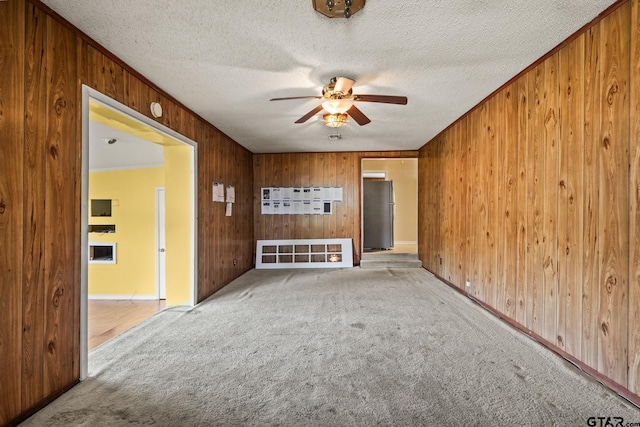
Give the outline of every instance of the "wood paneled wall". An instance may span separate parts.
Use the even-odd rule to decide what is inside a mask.
[[[81,85],[85,84],[150,117],[148,106],[153,100],[162,103],[165,114],[159,122],[198,143],[198,299],[202,300],[251,267],[253,250],[253,193],[252,154],[213,127],[156,89],[123,63],[118,62],[74,28],[56,17],[38,2],[11,0],[0,4],[0,142],[0,390],[0,425],[4,425],[65,390],[79,379],[81,158]],[[211,184],[214,180],[235,185],[237,195],[232,217],[224,217],[224,204],[211,202]]]
[[[637,400],[640,393],[640,32],[640,0],[629,0],[493,95],[421,148],[419,162],[419,252],[426,268],[586,366]]]
[[[273,239],[347,238],[352,238],[354,247],[354,263],[359,265],[361,250],[361,177],[361,158],[414,158],[418,156],[418,151],[401,151],[399,152],[348,152],[314,153],[255,154],[253,163],[254,173],[254,227],[256,240]],[[261,215],[261,187],[294,186],[326,186],[343,188],[343,202],[334,202],[332,215]]]

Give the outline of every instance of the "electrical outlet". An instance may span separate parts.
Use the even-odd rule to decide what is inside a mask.
[[[440,256],[439,260],[439,264],[442,265],[442,259]]]
[[[470,281],[466,281],[466,287],[471,287],[471,285]]]
[[[236,266],[237,264],[237,259],[233,259],[233,265]]]

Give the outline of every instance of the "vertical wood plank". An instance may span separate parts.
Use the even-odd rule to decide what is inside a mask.
[[[467,136],[470,145],[469,150],[469,158],[474,160],[469,162],[469,179],[468,186],[470,215],[468,215],[467,229],[470,231],[469,236],[468,248],[469,258],[469,279],[470,285],[466,290],[472,295],[477,298],[482,299],[481,268],[480,254],[483,253],[482,240],[484,229],[483,225],[484,219],[482,215],[485,210],[482,204],[482,184],[481,169],[482,161],[480,157],[481,151],[478,137],[484,133],[482,125],[480,109],[478,108],[471,112],[468,119]]]
[[[529,110],[528,73],[517,80],[517,100],[518,104],[517,115],[517,189],[517,222],[516,281],[516,303],[515,320],[522,325],[529,325],[531,321],[527,319],[528,275],[528,227],[527,223],[528,215],[527,205],[528,195],[528,130]]]
[[[495,282],[494,286],[496,295],[494,308],[500,312],[505,314],[506,286],[506,277],[505,279],[507,261],[506,244],[507,223],[509,219],[507,215],[506,198],[507,188],[506,177],[507,173],[506,156],[505,128],[506,88],[494,95],[495,103],[494,102],[495,111],[493,112],[495,128],[496,158],[496,188],[497,186],[496,199],[495,230],[496,236],[495,240],[496,266]]]
[[[627,380],[627,339],[629,267],[628,249],[629,215],[629,170],[628,166],[629,152],[629,65],[630,3],[625,3],[600,22],[602,29],[600,42],[601,64],[601,79],[600,142],[598,154],[601,174],[599,184],[600,203],[598,232],[600,236],[599,244],[600,260],[600,304],[598,320],[598,371],[625,387]]]
[[[545,60],[544,95],[545,101],[543,110],[544,116],[544,170],[543,193],[543,236],[543,287],[544,291],[543,308],[542,336],[553,344],[557,344],[556,324],[557,308],[557,293],[558,249],[557,244],[558,238],[557,227],[558,207],[559,159],[558,144],[559,134],[558,125],[559,121],[558,112],[558,93],[559,87],[557,71],[558,67],[558,55],[557,53]]]
[[[22,406],[24,411],[43,399],[43,348],[44,306],[45,276],[43,255],[45,251],[44,243],[45,221],[45,128],[46,84],[45,65],[42,60],[44,48],[46,44],[46,16],[33,5],[27,5],[27,36],[25,54],[25,81],[26,87],[25,100],[24,193],[24,251],[23,264],[24,268],[23,281],[23,331]]]
[[[630,82],[630,149],[631,170],[630,185],[630,265],[629,315],[628,351],[629,355],[628,366],[629,366],[628,385],[629,390],[636,394],[640,394],[640,0],[633,0],[631,16],[631,57]]]
[[[583,242],[584,251],[583,262],[584,268],[583,273],[582,308],[583,329],[582,344],[582,361],[594,369],[598,368],[598,327],[597,323],[599,306],[598,266],[599,258],[598,228],[599,218],[598,210],[599,202],[598,184],[600,177],[598,157],[598,151],[600,128],[600,26],[596,25],[587,32],[585,43],[585,136],[583,186],[583,211],[584,215]]]
[[[79,202],[76,198],[76,159],[78,155],[80,139],[76,136],[77,104],[78,100],[76,60],[77,56],[76,37],[58,22],[47,16],[47,45],[45,51],[47,66],[47,117],[46,136],[45,249],[46,288],[45,293],[45,327],[44,394],[49,395],[72,383],[74,370],[73,349],[80,336],[73,324],[74,315],[73,311],[75,292],[80,287],[75,276],[76,242],[80,241],[78,220]]]
[[[23,269],[22,264],[23,242],[23,192],[24,92],[25,87],[24,70],[25,24],[25,4],[21,1],[0,2],[0,55],[0,127],[0,140],[2,147],[2,154],[0,158],[0,248],[0,329],[0,423],[7,423],[21,412],[21,376],[22,354],[20,350],[22,342],[21,328],[23,315],[22,296]]]
[[[543,62],[535,67],[528,80],[529,88],[529,105],[528,138],[527,173],[528,188],[527,203],[528,207],[527,258],[527,327],[539,335],[543,335],[544,307],[543,256],[543,214],[544,204],[543,200],[544,190],[544,129],[545,105],[544,94],[545,66]]]
[[[558,344],[564,344],[564,350],[575,357],[580,358],[581,354],[582,320],[582,298],[583,244],[582,236],[583,228],[583,200],[584,106],[585,35],[582,35],[560,51],[560,67],[561,121],[560,125],[561,139],[561,161],[559,222],[559,237],[558,246],[560,267],[558,305]]]
[[[485,237],[483,235],[485,251],[484,255],[483,282],[483,291],[485,295],[485,301],[495,308],[497,299],[496,273],[497,247],[496,242],[498,225],[497,224],[497,205],[498,201],[497,190],[498,183],[497,166],[497,134],[499,122],[497,118],[498,107],[497,106],[498,98],[495,96],[486,101],[486,108],[484,111],[485,138],[483,144],[482,151],[487,155],[484,156],[485,164],[486,192],[484,196],[484,201],[486,208],[486,214]]]
[[[503,165],[504,199],[503,209],[504,235],[503,279],[504,283],[503,300],[503,313],[512,319],[516,319],[517,282],[518,223],[517,213],[518,209],[518,95],[518,87],[516,82],[505,88],[504,99],[503,124],[504,130],[502,134],[504,148],[502,160],[498,163]],[[500,262],[497,268],[501,268]]]

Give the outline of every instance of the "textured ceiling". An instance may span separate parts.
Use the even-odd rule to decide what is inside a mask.
[[[146,0],[42,0],[50,7],[178,100],[254,153],[276,152],[381,150],[417,149],[492,92],[606,9],[615,0],[414,0],[394,1],[368,0],[364,8],[349,20],[327,18],[312,10],[311,0],[229,1],[193,0],[188,1]],[[357,106],[373,121],[362,127],[351,121],[339,129],[342,140],[328,141],[331,130],[324,125],[320,114],[303,125],[293,122],[319,104],[314,99],[268,102],[273,97],[319,95],[322,87],[332,76],[345,76],[356,80],[354,94],[405,95],[409,100],[406,106],[358,102]]]

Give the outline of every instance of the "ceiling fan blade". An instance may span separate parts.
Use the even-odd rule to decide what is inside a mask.
[[[298,99],[320,99],[323,97],[319,96],[301,96],[297,97],[291,97],[275,98],[269,100],[271,101],[289,100]]]
[[[352,117],[354,121],[355,121],[361,126],[365,125],[371,122],[371,120],[362,113],[362,111],[358,109],[354,104],[347,112],[348,115]]]
[[[345,77],[339,77],[336,82],[334,88],[335,91],[338,92],[345,94],[349,93],[355,81],[347,78]]]
[[[306,122],[306,121],[319,112],[323,109],[322,105],[319,105],[296,121],[297,124]]]
[[[354,95],[354,100],[356,101],[373,102],[394,104],[403,105],[407,105],[407,97],[401,96],[396,96],[374,95]]]

